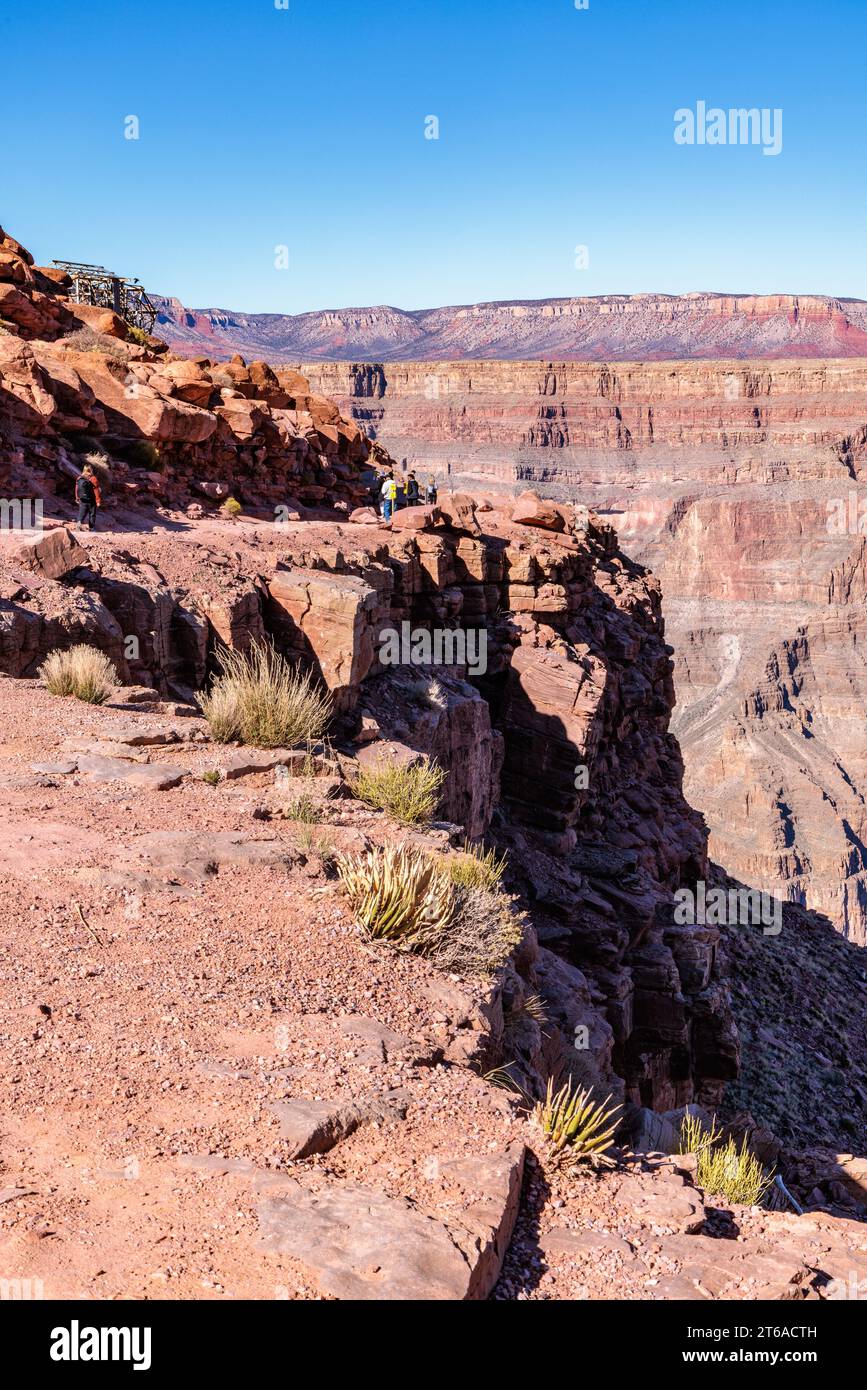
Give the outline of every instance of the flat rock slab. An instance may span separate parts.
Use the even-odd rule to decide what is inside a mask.
[[[112,782],[116,781],[150,790],[165,790],[177,786],[190,774],[188,770],[171,764],[151,763],[132,763],[124,760],[98,755],[85,755],[78,758],[78,771],[96,782]]]
[[[266,773],[278,767],[286,767],[291,772],[300,772],[308,756],[304,750],[277,749],[264,751],[249,749],[241,749],[226,756],[218,765],[217,769],[223,779],[230,780],[260,773]]]
[[[145,725],[139,724],[117,727],[107,727],[94,732],[95,737],[131,747],[142,746],[158,746],[187,741],[194,737],[202,738],[205,732],[204,726],[193,726],[186,719],[182,724],[169,723]]]
[[[442,1059],[442,1047],[433,1042],[417,1041],[395,1031],[372,1018],[360,1015],[348,1015],[338,1019],[335,1026],[340,1033],[347,1037],[360,1040],[365,1046],[365,1058],[371,1062],[404,1061],[411,1065],[434,1065]]]
[[[257,1206],[263,1246],[299,1261],[323,1293],[341,1299],[361,1301],[482,1300],[490,1293],[499,1274],[517,1214],[524,1160],[524,1146],[518,1143],[502,1154],[454,1162],[450,1176],[466,1190],[465,1203],[451,1201],[447,1210],[420,1210],[407,1199],[358,1184],[331,1182],[314,1192],[296,1182],[265,1198]]]
[[[326,1152],[365,1123],[377,1123],[402,1119],[406,1112],[406,1100],[397,1093],[382,1097],[373,1097],[343,1104],[329,1101],[291,1100],[272,1104],[269,1108],[278,1117],[281,1127],[281,1139],[289,1144],[289,1158],[298,1159]]]
[[[119,865],[124,866],[135,860],[144,860],[152,868],[188,881],[203,881],[223,865],[248,866],[280,866],[296,862],[300,855],[290,846],[274,837],[259,839],[248,837],[240,832],[154,831],[138,837],[131,843]]]

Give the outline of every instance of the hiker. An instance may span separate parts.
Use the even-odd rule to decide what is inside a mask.
[[[407,478],[405,488],[406,506],[417,506],[420,502],[420,493],[419,486],[414,473],[410,472]]]
[[[381,489],[382,505],[382,515],[386,522],[391,522],[396,506],[398,490],[393,471],[389,471]]]
[[[101,496],[98,482],[92,466],[87,463],[76,481],[75,490],[75,499],[78,504],[78,526],[84,526],[91,531],[95,530],[97,509],[101,504]]]
[[[425,491],[425,500],[427,504],[436,504],[438,495],[435,479],[431,476],[428,480]]]

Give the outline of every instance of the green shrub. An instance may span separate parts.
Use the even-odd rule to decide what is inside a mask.
[[[146,347],[150,344],[150,335],[143,329],[136,325],[127,325],[127,330],[128,340],[138,345]]]
[[[545,1101],[536,1108],[535,1117],[542,1130],[549,1138],[553,1152],[557,1153],[567,1148],[574,1157],[610,1163],[608,1154],[616,1127],[615,1117],[621,1108],[605,1109],[612,1097],[597,1105],[592,1101],[590,1089],[574,1090],[570,1079],[554,1094],[553,1079],[549,1079]]]
[[[219,771],[215,770],[207,770],[201,774],[201,779],[206,785],[213,786],[219,785],[221,778]]]
[[[431,820],[439,804],[446,773],[434,762],[425,759],[416,763],[389,762],[381,760],[376,766],[359,768],[352,786],[353,795],[371,807],[388,812],[393,818],[407,825],[425,824]]]
[[[222,671],[213,684],[210,692],[202,698],[202,708],[215,740],[223,743],[235,741],[262,748],[291,747],[303,742],[316,740],[326,729],[332,714],[332,698],[318,686],[310,673],[299,674],[270,646],[254,643],[247,654],[223,648],[220,657]]]
[[[494,850],[486,851],[483,846],[471,844],[466,840],[463,849],[457,853],[446,857],[445,866],[451,880],[456,886],[471,887],[483,887],[493,890],[499,887],[507,864],[507,857],[504,853],[499,858]]]
[[[227,517],[233,520],[237,518],[242,512],[242,507],[240,502],[230,495],[222,505],[221,510]]]
[[[753,1206],[760,1206],[773,1181],[773,1171],[767,1173],[761,1162],[749,1151],[745,1135],[739,1150],[731,1137],[724,1144],[706,1145],[698,1151],[695,1178],[696,1185],[704,1190],[709,1196],[721,1197],[731,1203]]]
[[[119,682],[116,669],[104,654],[91,646],[80,644],[66,650],[56,650],[50,653],[40,668],[38,673],[47,689],[53,694],[67,697],[72,696],[89,704],[103,704]]]
[[[149,471],[159,471],[161,459],[159,448],[147,439],[134,440],[125,447],[125,457],[132,466]]]

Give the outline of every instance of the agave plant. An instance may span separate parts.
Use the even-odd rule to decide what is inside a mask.
[[[339,855],[336,859],[337,872],[349,897],[360,925],[373,938],[387,941],[403,949],[424,951],[428,944],[440,938],[452,921],[455,910],[454,891],[448,878],[429,856],[411,846],[388,847],[357,856]]]
[[[568,1079],[555,1095],[553,1079],[549,1079],[545,1101],[537,1109],[537,1120],[550,1140],[553,1153],[557,1153],[568,1147],[575,1157],[611,1162],[607,1155],[616,1126],[615,1118],[621,1107],[606,1109],[611,1096],[600,1104],[594,1104],[590,1089],[573,1091],[573,1083]]]

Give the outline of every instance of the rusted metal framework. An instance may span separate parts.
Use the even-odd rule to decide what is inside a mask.
[[[138,280],[119,276],[102,266],[55,259],[52,263],[71,277],[73,283],[71,298],[77,303],[94,305],[112,310],[131,325],[152,333],[158,312]]]

